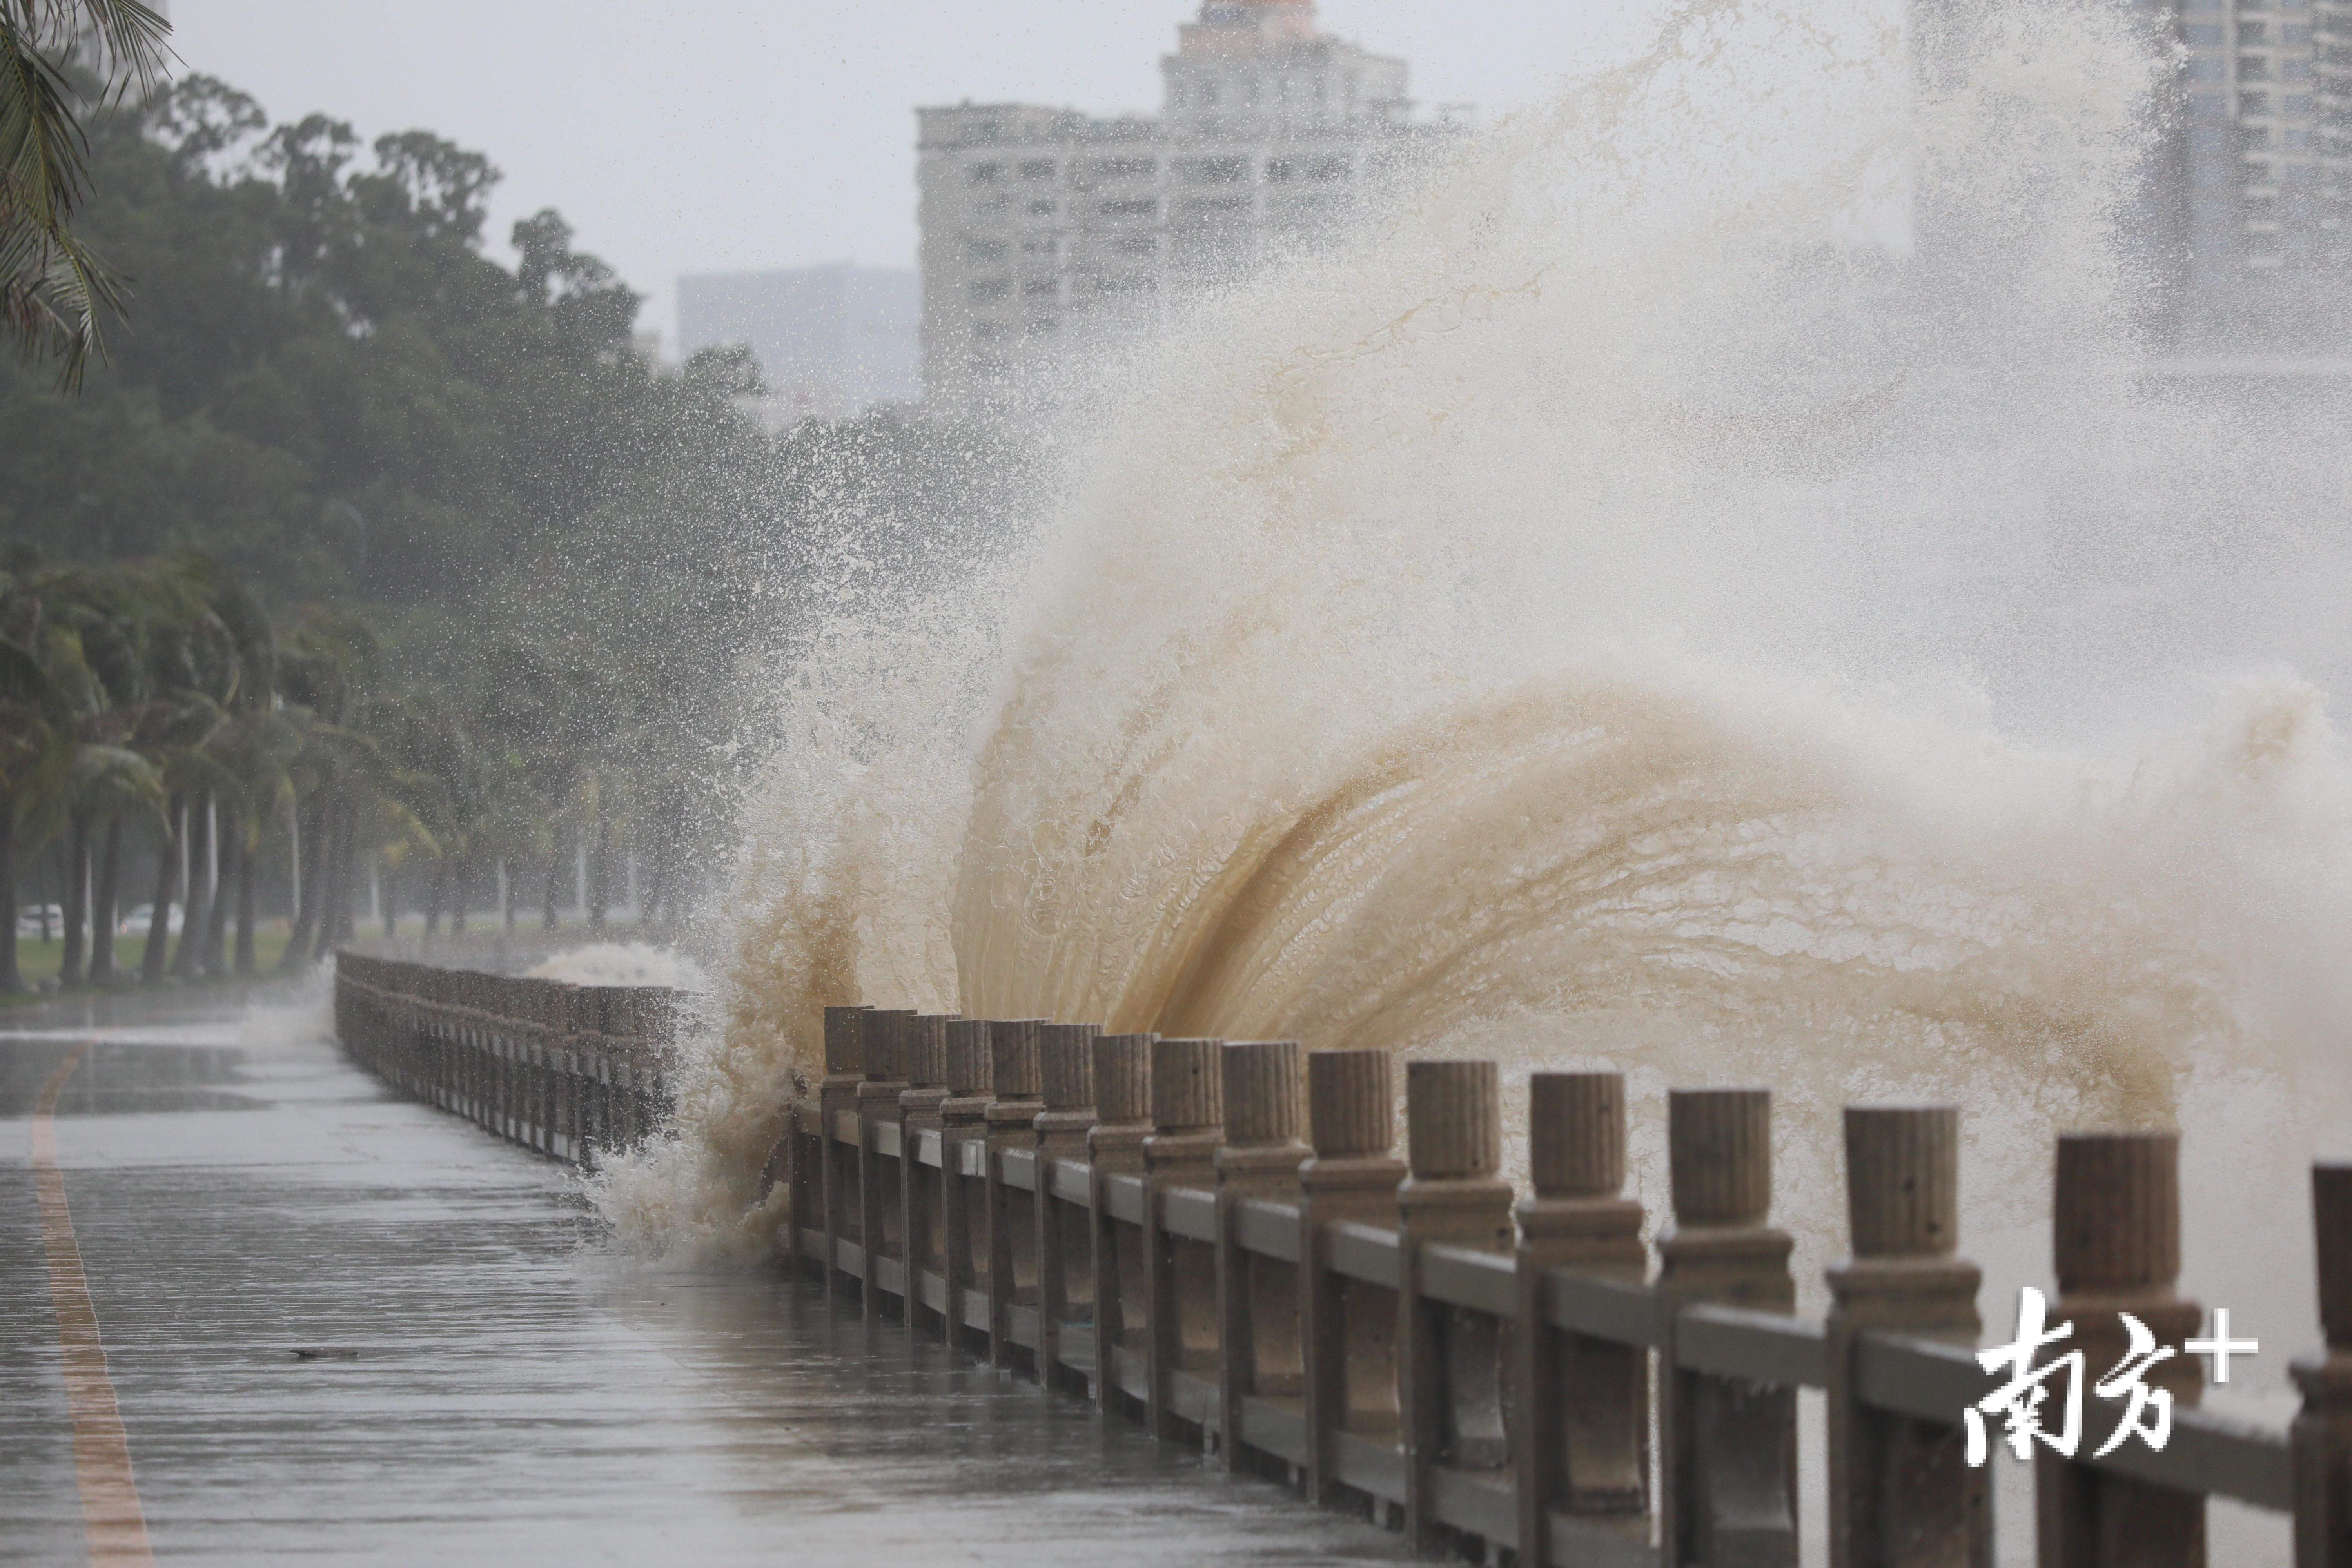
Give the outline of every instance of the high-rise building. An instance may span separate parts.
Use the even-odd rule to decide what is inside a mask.
[[[2184,144],[2165,160],[2158,175],[2177,184],[2187,296],[2197,315],[2216,321],[2293,300],[2302,285],[2343,264],[2345,183],[2352,140],[2352,5],[2313,5],[2310,0],[2179,0],[2175,24],[2186,50]]]
[[[1018,390],[1031,374],[1108,336],[1146,326],[1189,297],[1286,249],[1312,245],[1339,227],[1382,175],[1433,146],[1450,127],[1412,120],[1404,63],[1318,31],[1311,0],[1208,0],[1161,64],[1164,100],[1160,117],[1097,118],[1075,110],[1004,102],[918,110],[923,385],[931,405],[947,414],[971,414]]]
[[[2124,245],[2152,287],[2138,297],[2154,342],[2176,347],[2308,347],[2315,334],[2341,331],[2345,286],[2352,276],[2352,0],[2134,0],[2153,43],[2177,50],[2179,73],[2160,96],[2140,180],[2117,213]],[[1973,29],[1985,12],[1974,0],[1911,0],[1909,20],[1914,68],[1930,91],[1950,86],[1982,40]],[[1922,187],[1915,215],[1922,247],[1997,252],[2000,237],[1969,234],[1967,218],[1940,210],[1935,190]]]
[[[799,268],[681,276],[677,282],[681,358],[705,347],[739,342],[751,348],[769,390],[765,405],[777,423],[847,415],[883,401],[911,401],[920,395],[918,341],[919,289],[913,270],[839,263]]]

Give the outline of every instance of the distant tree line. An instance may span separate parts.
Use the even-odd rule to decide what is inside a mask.
[[[633,338],[639,300],[547,209],[513,226],[511,266],[483,253],[487,198],[499,176],[488,159],[420,130],[379,137],[364,153],[350,126],[320,114],[273,126],[249,97],[194,75],[92,115],[77,233],[123,277],[128,310],[71,397],[40,364],[0,364],[0,546],[8,563],[9,825],[16,847],[89,837],[100,883],[114,834],[153,847],[214,832],[251,846],[274,886],[302,860],[297,945],[323,949],[370,866],[431,879],[453,914],[496,863],[537,867],[542,904],[586,852],[591,896],[632,854],[656,905],[719,868],[736,769],[759,753],[765,684],[827,606],[804,588],[846,562],[873,581],[953,580],[948,568],[990,548],[1029,459],[999,436],[887,410],[772,434],[747,410],[762,386],[748,352],[717,348],[665,370]],[[53,778],[64,735],[78,748],[69,784]],[[220,921],[239,932],[239,869]]]
[[[625,856],[640,866],[638,916],[656,921],[677,908],[693,806],[640,749],[614,742],[602,692],[539,650],[502,643],[483,664],[484,686],[471,693],[391,683],[374,634],[358,617],[309,606],[275,626],[246,588],[201,555],[43,569],[18,548],[0,563],[0,903],[12,917],[0,931],[0,990],[22,990],[16,932],[27,858],[47,851],[62,864],[62,984],[117,984],[133,977],[116,963],[115,933],[134,898],[151,910],[139,979],[255,974],[265,865],[291,922],[278,967],[296,972],[352,936],[362,877],[401,871],[432,928],[460,930],[489,886],[505,888],[504,919],[537,900],[541,923],[552,925],[578,853],[588,866],[588,919],[601,926]],[[174,905],[185,913],[169,942]]]

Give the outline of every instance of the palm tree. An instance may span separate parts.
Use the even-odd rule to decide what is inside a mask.
[[[90,357],[103,354],[100,310],[121,311],[124,297],[121,280],[76,236],[72,218],[85,194],[87,143],[79,121],[89,100],[67,74],[69,63],[90,66],[101,79],[98,100],[118,99],[135,88],[142,96],[158,85],[167,56],[168,21],[138,0],[0,0],[0,327],[27,357],[54,360],[68,391],[78,387]]]
[[[109,862],[119,857],[119,830],[122,819],[161,810],[161,780],[152,764],[136,752],[122,746],[86,742],[77,745],[64,787],[68,820],[68,839],[65,945],[58,976],[61,985],[75,985],[89,978],[93,984],[112,980],[112,889],[98,889],[92,862],[93,827],[103,821],[110,832]],[[97,962],[100,942],[104,942],[105,963],[102,970]],[[84,949],[85,928],[91,930],[91,945]],[[92,890],[101,892],[93,910]]]
[[[278,704],[273,694],[270,706],[246,705],[210,739],[206,749],[234,783],[234,803],[223,819],[222,839],[234,885],[235,959],[229,971],[241,977],[253,975],[256,915],[254,876],[256,861],[268,825],[282,816],[293,795],[293,767],[304,742],[297,718]],[[226,921],[227,900],[215,900],[215,926]]]
[[[150,562],[109,566],[57,570],[36,578],[61,647],[68,637],[81,676],[62,689],[76,711],[76,753],[65,781],[63,804],[68,824],[66,945],[59,979],[70,986],[87,977],[97,984],[115,979],[112,941],[123,822],[161,816],[162,771],[139,742],[172,710],[158,700],[150,637],[173,612],[173,572]],[[92,864],[101,828],[105,850],[103,864]],[[82,935],[87,926],[92,936],[86,951]]]
[[[308,608],[279,645],[278,684],[299,742],[287,769],[297,800],[297,832],[303,846],[315,846],[280,971],[295,973],[326,954],[348,931],[357,797],[376,768],[373,746],[363,731],[374,698],[381,659],[373,632],[355,618]]]
[[[30,561],[13,552],[0,566],[0,991],[19,992],[26,989],[18,963],[16,931],[18,853],[30,821],[69,768],[72,755],[72,713],[60,684],[50,674],[56,653],[45,607],[30,579]]]

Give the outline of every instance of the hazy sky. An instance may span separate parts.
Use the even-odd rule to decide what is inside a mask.
[[[589,0],[171,0],[185,68],[218,76],[251,93],[278,121],[320,110],[352,121],[364,136],[420,126],[488,153],[505,173],[488,231],[500,248],[512,220],[547,205],[560,207],[582,238],[650,300],[640,325],[657,325],[674,353],[673,279],[681,272],[798,265],[835,259],[911,266],[914,255],[914,106],[971,98],[1045,101],[1099,111],[1157,110],[1159,59],[1199,0],[903,0],[897,4],[677,0],[660,7]],[[1417,100],[1475,103],[1482,121],[1544,92],[1556,80],[1633,53],[1645,38],[1658,0],[1327,0],[1320,15],[1328,30],[1409,61]]]

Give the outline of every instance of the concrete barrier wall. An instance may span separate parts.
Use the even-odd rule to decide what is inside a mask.
[[[792,1190],[780,1253],[876,1318],[893,1317],[1245,1470],[1404,1530],[1418,1547],[1499,1563],[1767,1568],[1798,1562],[1797,1394],[1826,1397],[1828,1559],[1839,1568],[1992,1563],[1990,1468],[1969,1464],[1963,1413],[2015,1374],[1979,1362],[1979,1281],[1958,1236],[1958,1114],[1947,1107],[1852,1107],[1845,1117],[1851,1255],[1831,1270],[1825,1318],[1795,1316],[1790,1237],[1771,1226],[1770,1096],[1760,1089],[1692,1089],[1669,1096],[1671,1207],[1646,1245],[1643,1210],[1624,1194],[1625,1091],[1614,1073],[1535,1073],[1529,1085],[1529,1192],[1501,1180],[1500,1074],[1486,1061],[1406,1064],[1404,1155],[1395,1152],[1393,1063],[1381,1051],[1302,1052],[1297,1044],[1102,1036],[1092,1026],[834,1007],[825,1015],[825,1076],[791,1112],[770,1173]],[[2099,1455],[2128,1412],[2091,1389],[2127,1350],[2126,1312],[2173,1348],[2203,1327],[2201,1308],[2180,1299],[2177,1138],[2139,1133],[2067,1135],[2057,1144],[2055,1323],[2074,1332],[2041,1357],[2084,1352],[2081,1440],[2072,1459],[2036,1448],[2038,1559],[2049,1568],[2202,1568],[2209,1496],[2294,1514],[2296,1568],[2352,1568],[2352,1165],[2319,1165],[2312,1181],[2326,1347],[2295,1363],[2305,1409],[2288,1431],[2237,1424],[2200,1409],[2204,1362],[2185,1352],[2155,1362],[2143,1381],[2173,1402],[2165,1447],[2131,1437]],[[547,1148],[593,1149],[604,1123],[577,1108],[587,1074],[547,1060],[592,1037],[628,1040],[612,1060],[653,1061],[652,1031],[603,1036],[541,997],[467,991],[484,979],[352,970],[345,1036],[452,1108]],[[1984,1417],[1991,1463],[2010,1464],[1999,1414]],[[2054,1433],[2064,1405],[2062,1372],[2042,1413]],[[658,1077],[631,1114],[656,1113]]]

